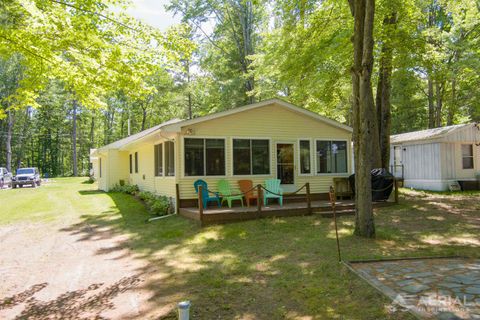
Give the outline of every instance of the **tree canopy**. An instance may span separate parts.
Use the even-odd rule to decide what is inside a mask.
[[[351,40],[354,20],[347,0],[250,1],[240,0],[171,0],[167,6],[169,12],[181,17],[181,23],[162,32],[127,15],[128,2],[113,0],[13,0],[0,3],[0,149],[8,151],[0,153],[0,164],[10,162],[13,168],[22,165],[35,165],[50,175],[69,175],[76,172],[72,167],[78,167],[78,174],[87,174],[89,149],[103,145],[174,117],[193,117],[274,97],[278,97],[347,124],[353,125],[351,73],[354,48]],[[478,1],[472,0],[377,0],[373,34],[372,92],[378,118],[379,151],[387,147],[381,138],[388,134],[480,120],[479,74],[480,60],[480,18]]]

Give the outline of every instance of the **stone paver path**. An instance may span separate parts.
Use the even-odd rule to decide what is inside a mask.
[[[403,260],[372,262],[351,263],[354,271],[393,300],[391,308],[401,307],[410,309],[415,315],[428,319],[452,320],[457,319],[480,319],[480,260],[448,258],[450,259],[425,259]]]

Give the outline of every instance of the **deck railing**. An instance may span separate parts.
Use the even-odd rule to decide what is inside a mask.
[[[234,194],[230,194],[227,196],[244,196],[250,192],[256,189],[257,193],[257,218],[260,218],[262,213],[262,199],[263,191],[276,195],[281,196],[289,196],[297,194],[305,188],[305,199],[307,203],[307,214],[312,214],[311,199],[310,189],[310,185],[308,182],[293,192],[279,194],[267,189],[262,184],[258,184],[249,190],[242,192]],[[202,194],[203,190],[203,186],[199,185],[198,188],[198,204],[200,220],[201,224],[203,222],[204,214],[204,207]],[[212,191],[208,189],[206,191],[213,194],[219,194],[219,196],[223,196],[220,193]]]

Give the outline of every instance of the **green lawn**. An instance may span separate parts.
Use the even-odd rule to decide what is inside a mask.
[[[37,189],[4,190],[0,192],[0,201],[3,205],[0,224],[33,221],[50,223],[66,218],[88,223],[100,236],[105,232],[130,236],[119,248],[129,247],[135,254],[135,258],[147,261],[147,267],[140,271],[145,278],[144,286],[152,292],[152,299],[158,302],[159,308],[165,303],[178,301],[179,297],[192,301],[194,319],[414,319],[407,313],[389,314],[386,310],[389,301],[337,262],[335,238],[332,220],[315,216],[268,219],[201,228],[194,223],[180,217],[171,217],[151,223],[144,223],[149,216],[142,204],[130,196],[122,194],[108,194],[94,191],[95,185],[84,184],[82,179],[58,179]],[[353,237],[353,217],[341,217],[339,226],[344,260],[409,256],[456,255],[480,257],[480,240],[478,235],[480,227],[480,193],[456,194],[431,193],[403,190],[400,205],[382,208],[376,212],[377,240],[372,240]],[[164,319],[176,319],[173,311]]]

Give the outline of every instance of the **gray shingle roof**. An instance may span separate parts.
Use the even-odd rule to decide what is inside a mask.
[[[389,138],[391,143],[398,143],[411,141],[424,140],[428,140],[441,137],[448,134],[465,127],[471,124],[461,124],[459,125],[455,125],[449,126],[430,129],[393,135]]]
[[[97,150],[117,149],[129,144],[150,134],[168,125],[176,123],[182,121],[181,119],[174,119],[167,121],[153,127],[147,129],[138,133],[134,134],[122,139],[116,141],[107,145],[101,147]]]

